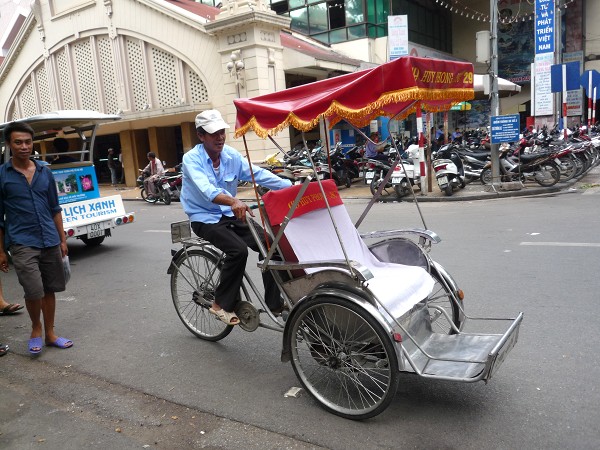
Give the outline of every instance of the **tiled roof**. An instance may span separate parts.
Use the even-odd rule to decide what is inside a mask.
[[[218,8],[201,3],[196,2],[192,0],[165,0],[171,4],[179,7],[199,16],[209,20],[214,20],[215,16],[220,13],[220,9]]]

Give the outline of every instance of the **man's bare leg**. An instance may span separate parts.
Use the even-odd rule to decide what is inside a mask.
[[[41,307],[43,315],[44,328],[45,334],[45,339],[46,343],[52,343],[56,341],[58,337],[54,332],[55,309],[56,305],[56,300],[55,293],[45,293],[41,303]]]
[[[42,323],[40,319],[42,308],[43,299],[38,299],[34,300],[25,300],[26,308],[30,317],[32,324],[32,329],[31,333],[30,338],[37,338],[42,336]],[[41,347],[39,348],[35,347],[31,349],[36,352],[41,351]]]

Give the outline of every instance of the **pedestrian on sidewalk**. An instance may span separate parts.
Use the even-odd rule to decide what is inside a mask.
[[[111,176],[111,184],[113,187],[117,187],[118,179],[117,172],[120,165],[119,161],[116,156],[113,148],[109,148],[107,154],[107,163]]]

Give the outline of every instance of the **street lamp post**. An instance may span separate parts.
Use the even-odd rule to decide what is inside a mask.
[[[230,61],[226,65],[226,67],[231,76],[235,76],[235,82],[237,98],[241,98],[241,93],[240,88],[244,86],[244,79],[242,71],[244,70],[245,66],[243,61],[241,58],[241,50],[237,50],[232,52],[230,56]]]

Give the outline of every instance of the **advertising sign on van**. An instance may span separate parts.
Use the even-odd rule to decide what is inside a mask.
[[[63,204],[86,200],[94,199],[100,197],[100,194],[96,177],[94,166],[81,166],[79,167],[71,167],[52,170],[55,179],[59,200],[59,204]]]

